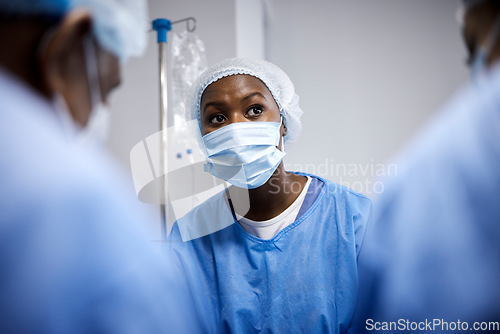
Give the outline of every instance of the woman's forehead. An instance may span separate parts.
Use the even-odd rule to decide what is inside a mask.
[[[265,84],[259,79],[250,75],[242,74],[238,74],[222,78],[214,82],[207,86],[202,95],[201,100],[202,101],[207,98],[216,98],[219,96],[226,96],[237,98],[244,98],[248,93],[260,92],[262,95],[272,97],[271,93]]]

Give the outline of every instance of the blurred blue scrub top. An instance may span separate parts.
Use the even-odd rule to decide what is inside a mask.
[[[411,144],[397,160],[398,176],[386,180],[386,190],[375,203],[376,213],[366,232],[365,241],[360,253],[360,270],[361,290],[357,321],[358,331],[365,333],[365,318],[375,318],[382,321],[403,318],[417,320],[438,318],[447,321],[471,321],[500,320],[500,65],[460,91]]]
[[[23,83],[0,68],[0,318],[0,333],[189,333],[196,322],[190,318],[193,313],[184,301],[173,266],[155,246],[146,230],[149,217],[138,210],[135,198],[123,195],[134,191],[123,186],[119,169],[100,152],[70,144],[62,129],[52,104]]]
[[[335,333],[344,332],[350,322],[356,301],[358,277],[357,270],[357,253],[363,238],[365,227],[371,208],[371,201],[366,197],[340,185],[311,175],[313,179],[295,222],[281,230],[276,236],[268,240],[259,239],[248,233],[238,224],[226,203],[224,192],[217,194],[190,212],[182,221],[197,225],[201,221],[209,222],[219,219],[230,219],[225,228],[209,235],[182,243],[178,222],[174,225],[170,238],[170,244],[184,268],[195,299],[198,315],[209,333]]]

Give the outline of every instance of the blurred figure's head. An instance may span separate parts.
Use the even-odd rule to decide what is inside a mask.
[[[490,66],[496,61],[500,59],[500,0],[462,0],[462,10],[463,32],[464,38],[469,54],[469,64],[472,64],[479,57],[484,57],[485,66]]]
[[[145,49],[147,25],[146,9],[144,0],[0,0],[0,43],[2,50],[0,54],[0,67],[24,81],[41,94],[51,100],[56,94],[63,97],[75,122],[82,126],[87,124],[92,109],[97,103],[106,102],[110,92],[120,84],[120,65],[130,57],[140,55]]]

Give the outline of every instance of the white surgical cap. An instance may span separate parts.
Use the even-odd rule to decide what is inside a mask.
[[[241,74],[249,75],[258,78],[267,86],[278,106],[288,132],[284,138],[288,148],[295,143],[300,135],[302,128],[300,119],[303,113],[299,105],[299,97],[295,93],[293,84],[288,76],[277,66],[269,62],[263,60],[243,58],[231,58],[222,61],[202,73],[193,86],[189,103],[191,107],[192,118],[198,120],[199,126],[197,136],[202,147],[204,146],[201,140],[201,117],[200,108],[201,98],[204,91],[210,84],[224,77]]]
[[[0,13],[9,15],[24,16],[63,16],[69,11],[76,8],[84,8],[91,12],[93,19],[93,30],[99,45],[119,58],[122,63],[132,56],[140,56],[144,52],[146,45],[146,33],[148,29],[147,10],[145,0],[0,0]]]

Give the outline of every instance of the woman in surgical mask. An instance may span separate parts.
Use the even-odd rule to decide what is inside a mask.
[[[232,186],[207,200],[176,222],[169,238],[169,247],[176,255],[186,272],[199,314],[207,332],[218,333],[224,332],[247,333],[256,332],[295,333],[338,333],[346,330],[351,320],[357,294],[357,256],[371,209],[371,200],[349,189],[314,175],[285,171],[283,160],[287,148],[297,142],[301,129],[300,117],[303,113],[299,106],[292,82],[282,70],[267,61],[235,58],[225,60],[204,72],[194,85],[191,100],[192,116],[200,122],[198,136],[206,157],[205,170],[220,179],[227,181]]]

